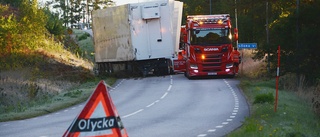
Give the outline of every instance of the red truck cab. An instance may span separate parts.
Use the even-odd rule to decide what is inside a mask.
[[[229,14],[221,14],[217,15],[199,15],[187,16],[187,22],[186,26],[181,28],[181,44],[180,48],[182,52],[178,54],[180,56],[178,60],[176,60],[174,66],[176,71],[184,71],[186,77],[190,78],[197,76],[208,76],[219,75],[232,76],[232,77],[236,74],[232,54],[233,48],[232,44],[233,40],[231,39],[237,39],[237,31],[238,30],[234,29],[235,34],[233,36],[232,33],[231,22]]]

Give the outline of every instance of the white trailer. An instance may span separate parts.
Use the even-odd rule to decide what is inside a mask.
[[[139,72],[145,76],[146,74],[153,72],[156,74],[168,74],[168,72],[172,71],[172,58],[176,57],[178,50],[183,3],[178,1],[170,0],[146,2],[121,5],[122,6],[109,7],[105,9],[96,10],[92,12],[94,44],[95,50],[95,61],[98,65],[99,73],[112,73],[118,71],[125,70]]]

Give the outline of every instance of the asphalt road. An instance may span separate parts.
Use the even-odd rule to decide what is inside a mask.
[[[189,80],[181,74],[162,77],[153,77],[130,79],[125,79],[119,80],[113,88],[109,90],[112,99],[119,113],[123,123],[130,137],[208,137],[223,136],[241,126],[245,118],[249,116],[249,109],[245,99],[237,87],[238,81],[234,79],[203,79]],[[63,134],[71,124],[73,120],[80,112],[85,104],[80,104],[73,107],[47,115],[30,119],[0,123],[0,137],[58,137],[63,135]]]

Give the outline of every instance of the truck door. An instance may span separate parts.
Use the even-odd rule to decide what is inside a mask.
[[[148,35],[147,35],[147,39],[146,39],[148,44],[147,44],[149,49],[148,50],[150,56],[153,57],[157,57],[163,54],[159,54],[160,51],[161,53],[161,50],[165,49],[161,43],[162,41],[161,27],[160,23],[160,19],[153,19],[151,20],[147,20],[147,27],[146,31],[149,31],[145,34],[150,34]]]

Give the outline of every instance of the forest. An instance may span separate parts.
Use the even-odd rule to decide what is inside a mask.
[[[266,69],[270,69],[270,73],[275,72],[277,63],[277,47],[281,45],[281,58],[280,75],[284,75],[288,73],[296,74],[299,77],[305,77],[309,84],[314,84],[320,81],[320,72],[316,70],[320,69],[319,61],[320,57],[317,50],[320,49],[320,33],[318,33],[320,29],[320,22],[319,18],[320,12],[320,0],[196,0],[181,0],[184,4],[184,17],[188,15],[203,14],[215,14],[226,13],[230,14],[233,20],[233,27],[235,27],[236,14],[237,12],[237,26],[239,30],[239,43],[257,43],[258,45],[254,59],[261,60],[268,56],[270,57],[264,60],[271,63]]]
[[[319,17],[320,13],[320,0],[179,0],[184,2],[183,16],[184,20],[187,15],[206,14],[214,14],[227,13],[231,15],[233,22],[233,27],[239,28],[239,43],[257,43],[258,47],[255,51],[254,59],[259,60],[264,59],[269,64],[266,69],[270,73],[274,73],[276,69],[277,57],[277,47],[281,45],[281,58],[280,75],[284,75],[290,73],[305,77],[309,84],[315,84],[319,82],[320,74],[320,66],[319,64],[320,56],[317,51],[320,49],[320,41],[319,37],[320,23]],[[66,31],[69,26],[73,24],[80,23],[90,24],[90,11],[100,8],[107,8],[115,5],[115,2],[108,0],[53,0],[48,2],[42,7],[39,6],[37,0],[0,0],[0,12],[1,16],[0,21],[0,58],[1,69],[5,69],[17,67],[22,67],[24,63],[8,63],[16,60],[16,58],[30,54],[36,49],[45,45],[41,39],[54,39],[61,42],[66,38]],[[58,11],[52,11],[52,9],[61,9]],[[26,60],[22,62],[35,63]]]

